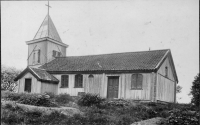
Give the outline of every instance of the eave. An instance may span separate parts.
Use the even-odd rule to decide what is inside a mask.
[[[57,44],[67,48],[69,45],[68,45],[64,43],[59,42],[55,40],[48,37],[43,37],[45,38],[35,39],[30,41],[26,41],[26,43],[27,45],[39,42],[47,40],[49,41]]]

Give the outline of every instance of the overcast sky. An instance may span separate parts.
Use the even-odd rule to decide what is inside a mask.
[[[178,94],[178,102],[189,103],[191,98],[187,95],[189,94],[192,82],[199,71],[199,0],[134,0],[132,1],[50,1],[50,15],[63,42],[69,45],[67,52],[67,56],[74,56],[98,54],[126,52],[143,51],[151,50],[166,49],[171,49],[174,62],[179,81],[179,85],[183,87],[182,93]],[[1,62],[3,65],[15,67],[18,69],[23,69],[27,67],[28,47],[25,42],[33,39],[47,13],[46,1],[1,1]]]

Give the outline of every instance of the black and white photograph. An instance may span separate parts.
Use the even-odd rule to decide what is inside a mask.
[[[199,0],[84,0],[70,0],[56,1],[1,1],[1,125],[199,125],[200,97],[199,68]]]

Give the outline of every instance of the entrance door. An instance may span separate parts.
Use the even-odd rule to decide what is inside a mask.
[[[108,79],[108,83],[107,94],[107,98],[118,98],[118,94],[119,84],[119,76],[109,76]]]
[[[25,87],[24,91],[29,92],[31,92],[31,79],[25,79]]]

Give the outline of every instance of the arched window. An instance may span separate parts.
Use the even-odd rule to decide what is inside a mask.
[[[91,74],[87,77],[89,78],[93,78],[95,77]]]
[[[165,76],[168,77],[168,67],[166,65],[165,70]]]
[[[83,86],[83,75],[79,74],[78,74],[76,75],[75,76],[75,86],[73,87],[78,88],[82,88]]]
[[[141,74],[133,74],[131,77],[131,89],[142,89],[143,75]]]
[[[61,88],[67,88],[68,86],[69,76],[67,75],[62,75],[61,78]]]

